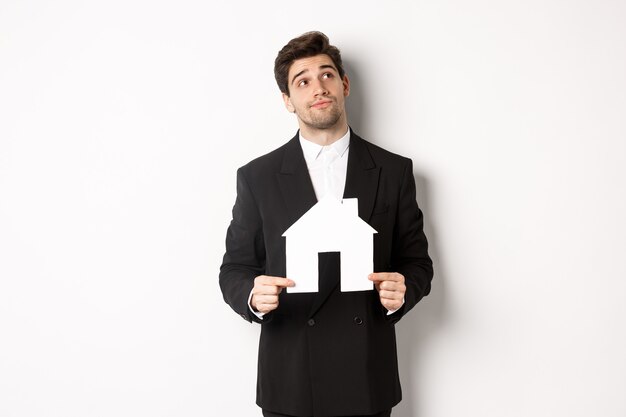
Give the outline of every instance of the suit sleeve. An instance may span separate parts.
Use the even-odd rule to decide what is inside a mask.
[[[432,261],[428,254],[428,244],[423,229],[423,216],[416,200],[416,189],[411,160],[409,158],[404,171],[399,194],[398,212],[396,218],[396,222],[393,233],[391,260],[391,270],[402,274],[405,278],[406,291],[404,304],[399,310],[388,316],[391,321],[396,322],[413,307],[425,296],[429,294],[433,275]]]
[[[251,312],[248,305],[248,298],[253,287],[255,277],[264,274],[265,268],[265,250],[262,221],[257,204],[252,193],[245,175],[244,169],[240,168],[237,172],[237,196],[232,212],[232,220],[229,226],[226,237],[226,250],[220,270],[219,281],[224,299],[236,313],[246,320],[258,322],[265,321],[260,319]]]

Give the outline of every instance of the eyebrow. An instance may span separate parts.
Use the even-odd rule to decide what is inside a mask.
[[[308,69],[305,69],[296,74],[294,76],[292,79],[291,84],[293,84],[296,79],[300,76],[309,71]],[[319,65],[319,69],[328,69],[328,68],[332,69],[336,72],[338,72],[336,68],[332,65],[329,64]]]

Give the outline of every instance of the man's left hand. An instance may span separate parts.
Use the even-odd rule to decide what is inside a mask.
[[[395,272],[380,272],[378,273],[373,273],[368,276],[368,279],[374,282],[376,288],[379,293],[381,303],[387,310],[392,311],[398,310],[403,304],[406,291],[405,280],[404,276],[402,274]]]

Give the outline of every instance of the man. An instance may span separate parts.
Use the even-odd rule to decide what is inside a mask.
[[[247,164],[237,171],[237,197],[226,239],[226,251],[220,274],[220,285],[226,302],[246,320],[261,323],[256,401],[265,416],[389,416],[392,408],[401,400],[394,324],[431,290],[432,263],[428,255],[421,211],[417,205],[411,160],[388,152],[360,138],[348,126],[344,102],[350,91],[350,82],[343,68],[340,53],[321,32],[310,32],[290,41],[279,53],[275,62],[275,76],[287,109],[296,114],[300,131],[285,145]],[[374,272],[368,276],[376,290],[349,292],[340,292],[339,260],[336,253],[319,254],[319,293],[291,293],[282,290],[297,285],[298,277],[285,277],[285,240],[281,235],[326,194],[340,198],[358,198],[358,215],[378,232],[374,236]]]

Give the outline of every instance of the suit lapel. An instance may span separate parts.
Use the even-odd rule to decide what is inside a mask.
[[[369,223],[373,210],[378,188],[378,184],[380,172],[380,167],[377,167],[370,154],[366,146],[365,141],[358,136],[353,132],[351,132],[350,147],[348,161],[344,198],[358,198],[359,217]]]
[[[374,162],[366,146],[365,141],[358,136],[351,130],[344,198],[358,198],[359,216],[368,223],[372,214],[377,193],[380,169]],[[339,273],[336,269],[336,257],[322,257],[320,264],[320,280],[319,291],[315,297],[309,316],[313,316],[339,284]]]
[[[294,138],[287,143],[280,171],[277,175],[278,182],[289,217],[289,225],[293,224],[317,202],[315,194],[301,146],[299,142],[298,133]]]

